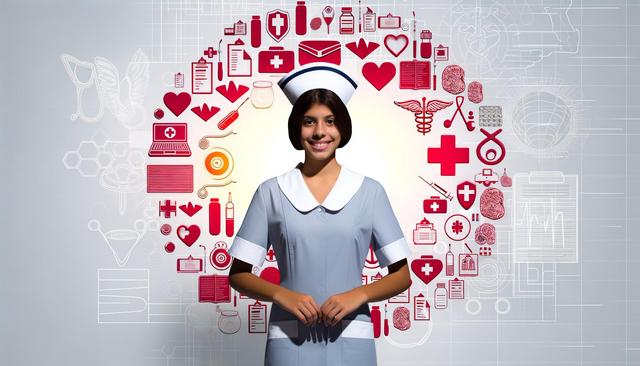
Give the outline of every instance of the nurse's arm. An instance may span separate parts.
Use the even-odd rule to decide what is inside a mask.
[[[250,297],[262,301],[274,302],[295,316],[306,325],[310,325],[316,323],[320,317],[320,308],[312,297],[309,295],[293,291],[265,280],[257,276],[252,273],[252,265],[236,258],[234,258],[229,274],[229,279],[231,287],[237,291]]]

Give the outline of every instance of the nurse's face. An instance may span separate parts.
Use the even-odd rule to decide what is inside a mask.
[[[313,157],[318,160],[324,160],[331,157],[340,144],[340,133],[335,123],[335,118],[332,111],[325,105],[319,104],[315,104],[304,114],[301,129],[301,142],[307,156]]]

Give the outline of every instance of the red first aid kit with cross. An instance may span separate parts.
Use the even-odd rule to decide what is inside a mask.
[[[258,52],[258,72],[263,73],[287,73],[295,68],[295,54],[293,51],[287,50],[280,46],[273,46],[265,50]]]
[[[431,197],[423,201],[423,207],[424,213],[428,213],[432,214],[439,213],[447,213],[447,203],[446,199],[439,198],[438,196],[431,196]]]

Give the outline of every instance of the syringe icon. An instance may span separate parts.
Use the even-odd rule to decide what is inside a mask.
[[[450,201],[454,200],[453,199],[453,196],[443,188],[438,185],[437,183],[433,182],[429,182],[420,176],[418,177],[421,179],[430,186],[442,196]]]

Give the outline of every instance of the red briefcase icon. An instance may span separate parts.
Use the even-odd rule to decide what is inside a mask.
[[[474,183],[467,181],[465,181],[459,184],[458,183],[456,190],[457,194],[457,198],[461,206],[467,211],[473,204],[475,200],[477,191]]]
[[[284,11],[278,9],[278,10],[269,11],[267,14],[267,25],[266,30],[270,37],[274,39],[276,42],[280,42],[288,32],[290,27],[289,16],[288,12]]]
[[[436,196],[432,196],[428,199],[423,200],[423,207],[424,213],[432,213],[430,214],[439,213],[447,213],[447,203],[446,199],[441,199]]]
[[[258,55],[258,72],[263,73],[287,73],[293,69],[295,65],[294,59],[295,55],[293,51],[288,51],[283,48],[285,47],[274,46],[264,51],[260,51]]]

